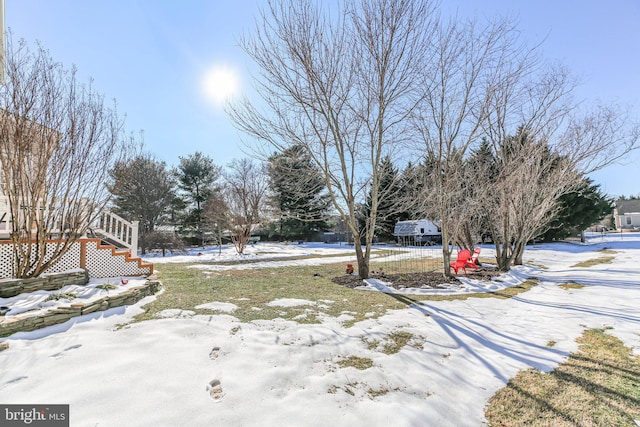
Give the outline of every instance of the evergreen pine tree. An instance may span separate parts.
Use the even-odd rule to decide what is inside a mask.
[[[271,192],[270,203],[279,218],[272,233],[283,239],[307,239],[317,232],[328,229],[327,220],[330,200],[324,191],[326,187],[321,176],[302,147],[295,145],[281,153],[270,156],[268,163],[267,170]]]
[[[557,217],[551,224],[549,229],[543,236],[543,240],[547,241],[563,239],[573,234],[581,233],[590,226],[596,223],[612,212],[612,208],[613,200],[602,193],[599,185],[594,185],[592,180],[588,178],[584,178],[579,189],[565,195],[560,198],[561,209]]]
[[[144,254],[147,249],[155,248],[152,240],[158,241],[152,237],[157,227],[170,220],[173,205],[176,195],[176,184],[165,163],[154,159],[149,155],[140,155],[127,163],[119,163],[109,172],[113,182],[108,185],[108,189],[114,197],[112,211],[127,220],[139,222],[139,244]]]
[[[213,160],[199,151],[186,157],[179,157],[180,163],[174,172],[177,178],[179,187],[185,208],[185,214],[180,222],[180,227],[183,232],[195,232],[198,243],[202,245],[202,237],[204,221],[203,215],[203,211],[206,201],[216,192],[215,182],[220,178],[221,172],[221,168],[213,163]]]
[[[403,188],[400,175],[389,156],[386,156],[381,162],[379,175],[380,183],[378,193],[378,205],[376,221],[376,230],[375,234],[377,239],[383,241],[393,241],[394,237],[393,233],[396,222],[400,219],[403,214],[406,215],[407,208],[402,197],[403,195]],[[369,218],[371,210],[371,194],[370,192],[360,212],[360,227],[364,229],[365,223],[365,218]]]
[[[139,221],[139,229],[142,234],[153,231],[168,217],[172,201],[175,196],[175,183],[164,162],[155,160],[149,155],[139,155],[130,162],[117,164],[110,172],[112,183],[107,187],[114,197],[112,211],[130,221]]]

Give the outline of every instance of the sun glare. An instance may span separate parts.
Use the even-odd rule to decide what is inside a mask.
[[[214,66],[205,74],[204,81],[204,92],[207,98],[213,102],[218,107],[222,107],[226,101],[236,93],[238,92],[240,84],[238,73],[234,70],[225,66]]]

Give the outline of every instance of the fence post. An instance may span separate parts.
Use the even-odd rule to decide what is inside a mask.
[[[87,247],[87,240],[85,239],[80,239],[80,258],[79,262],[80,268],[85,269],[86,271]]]
[[[132,257],[137,257],[138,241],[138,237],[139,221],[134,221],[132,222],[131,233],[131,242],[130,253]]]

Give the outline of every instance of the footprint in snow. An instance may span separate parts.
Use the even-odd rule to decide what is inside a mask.
[[[214,347],[213,347],[209,355],[210,359],[213,360],[217,359],[220,354],[220,347],[216,347],[218,346]]]
[[[5,384],[9,385],[10,384],[14,384],[19,382],[28,378],[28,376],[20,376],[6,382]]]
[[[60,352],[49,356],[49,357],[53,358],[58,359],[64,356],[65,353],[71,350],[73,350],[81,347],[82,345],[83,344],[78,344],[66,348]]]
[[[1,390],[9,386],[20,382],[26,379],[28,379],[28,376],[20,376],[7,381],[0,385],[0,390]]]
[[[222,389],[220,381],[216,379],[210,381],[206,388],[207,391],[210,395],[215,401],[220,401],[225,395],[225,394]]]

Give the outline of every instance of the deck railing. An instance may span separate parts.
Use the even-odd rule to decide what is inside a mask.
[[[102,211],[93,223],[90,229],[99,236],[110,240],[128,248],[131,256],[136,258],[138,246],[138,221],[130,222],[115,214],[109,211]]]
[[[132,257],[136,257],[138,248],[138,221],[130,222],[115,214],[109,211],[103,210],[91,224],[89,228],[96,236],[128,249]],[[12,215],[7,196],[0,194],[0,240],[9,240],[12,228]],[[62,220],[56,217],[55,223],[47,232],[53,237],[66,233]]]

